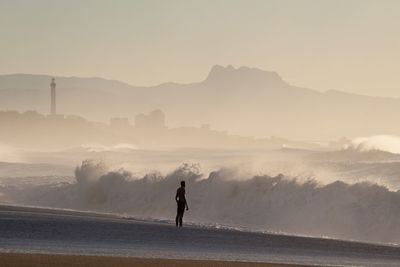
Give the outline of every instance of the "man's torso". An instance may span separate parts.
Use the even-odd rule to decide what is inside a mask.
[[[177,193],[178,202],[184,202],[184,203],[186,202],[185,195],[185,189],[183,187],[179,187],[181,188],[178,188]]]

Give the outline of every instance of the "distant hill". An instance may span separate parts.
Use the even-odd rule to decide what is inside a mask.
[[[167,83],[151,87],[135,87],[122,82],[95,78],[57,77],[58,113],[79,115],[91,120],[106,121],[113,117],[127,117],[132,120],[135,114],[160,108],[168,115],[168,125],[175,126],[210,124],[214,129],[225,130],[242,135],[273,136],[301,139],[331,139],[345,136],[349,137],[387,133],[400,135],[400,125],[395,122],[400,114],[400,99],[371,97],[347,93],[335,90],[320,92],[310,89],[293,86],[284,81],[277,73],[246,67],[235,68],[231,66],[224,67],[216,65],[211,70],[206,79],[200,82],[188,84]],[[10,109],[22,111],[33,109],[43,113],[49,113],[49,84],[52,76],[44,75],[13,74],[11,75],[0,75],[0,110]]]

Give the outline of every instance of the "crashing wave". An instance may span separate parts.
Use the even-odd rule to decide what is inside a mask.
[[[349,147],[349,148],[360,151],[365,152],[363,151],[379,150],[388,152],[398,154],[400,153],[400,138],[396,136],[388,135],[375,135],[377,136],[355,138],[351,143]]]
[[[338,238],[377,242],[398,243],[400,239],[400,191],[391,191],[386,187],[370,183],[361,183],[349,184],[339,181],[322,186],[312,179],[302,183],[293,178],[278,175],[273,177],[264,175],[231,179],[235,175],[227,169],[211,172],[207,177],[201,173],[198,165],[185,164],[165,176],[158,173],[150,173],[142,177],[136,177],[124,170],[110,171],[105,164],[85,160],[75,171],[76,182],[38,186],[27,189],[18,189],[22,192],[8,190],[8,194],[14,197],[14,202],[24,204],[112,213],[145,218],[172,219],[175,215],[175,191],[180,181],[185,179],[187,186],[187,194],[190,210],[185,215],[186,220],[202,224],[219,224],[254,229],[261,229],[272,232],[281,232],[311,236],[328,236]]]

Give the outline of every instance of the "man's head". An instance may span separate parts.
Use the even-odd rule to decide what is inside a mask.
[[[181,181],[180,184],[182,187],[185,187],[185,181]]]

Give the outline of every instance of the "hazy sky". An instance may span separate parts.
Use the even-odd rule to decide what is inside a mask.
[[[96,76],[125,81],[134,85],[153,85],[168,81],[185,82],[199,81],[205,78],[211,66],[215,64],[239,66],[243,65],[276,71],[291,84],[322,90],[336,89],[363,94],[400,97],[400,0],[338,0],[332,1],[314,0],[279,0],[275,1],[261,0],[209,0],[180,0],[139,1],[129,0],[63,0],[0,0],[0,73],[36,73],[73,76]]]

